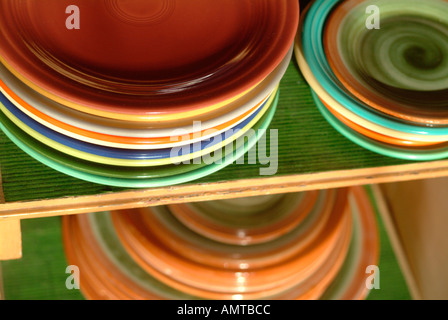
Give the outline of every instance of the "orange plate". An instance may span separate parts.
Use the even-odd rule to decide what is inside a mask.
[[[174,0],[130,1],[106,0],[97,1],[78,0],[76,4],[80,11],[81,23],[79,29],[66,28],[66,21],[71,16],[65,12],[72,2],[64,0],[49,0],[38,3],[32,0],[6,1],[0,3],[0,61],[15,75],[33,89],[55,101],[74,109],[103,117],[133,121],[150,121],[155,122],[197,118],[207,113],[216,111],[249,91],[269,75],[287,54],[293,41],[299,19],[299,4],[297,0],[213,0],[178,1]]]
[[[179,255],[181,250],[174,251],[166,246],[162,239],[157,239],[154,235],[149,233],[141,215],[117,213],[113,215],[118,234],[124,245],[132,257],[148,272],[161,281],[177,289],[190,294],[206,298],[225,299],[231,299],[237,297],[247,299],[259,298],[278,294],[305,280],[315,272],[329,257],[340,239],[340,232],[348,219],[342,219],[346,203],[346,191],[338,192],[336,203],[330,218],[321,232],[317,235],[315,239],[287,261],[268,267],[254,270],[250,269],[243,270],[221,269],[204,266],[187,260]]]
[[[184,204],[177,204],[168,206],[173,215],[186,226],[197,233],[216,241],[237,245],[251,245],[269,241],[279,237],[289,232],[301,223],[312,209],[316,202],[318,197],[318,190],[305,193],[304,198],[294,210],[282,219],[271,223],[267,225],[256,228],[233,228],[223,224],[219,224],[209,219],[198,212],[199,208],[195,209]],[[256,214],[255,219],[261,217]]]
[[[389,144],[398,146],[413,147],[428,147],[445,144],[447,144],[443,142],[428,142],[418,141],[404,140],[393,137],[388,136],[372,131],[357,124],[346,118],[334,110],[334,109],[321,99],[319,98],[329,111],[340,121],[352,129],[361,134],[377,141]]]
[[[375,109],[383,113],[399,119],[416,123],[420,125],[433,124],[444,125],[448,125],[448,110],[439,107],[433,110],[427,106],[423,105],[417,107],[406,104],[395,99],[389,99],[387,93],[379,94],[372,90],[373,88],[366,87],[357,79],[347,67],[342,57],[339,52],[338,39],[338,34],[342,21],[349,12],[355,7],[367,0],[346,0],[336,7],[328,18],[323,37],[323,44],[327,59],[330,66],[335,75],[348,91],[365,103]],[[424,96],[431,100],[431,94]],[[402,96],[406,93],[400,93]],[[440,92],[441,95],[446,93]]]

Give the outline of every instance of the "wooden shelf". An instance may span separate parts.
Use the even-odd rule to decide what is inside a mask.
[[[342,136],[327,123],[314,105],[309,88],[298,70],[296,63],[292,61],[285,76],[281,82],[279,107],[270,128],[278,130],[278,172],[273,176],[260,176],[259,169],[264,165],[240,164],[234,164],[205,178],[182,185],[150,189],[130,189],[110,187],[87,182],[67,176],[47,167],[33,159],[18,148],[2,134],[0,138],[0,158],[2,197],[4,203],[0,204],[0,219],[31,218],[89,212],[101,210],[118,209],[174,203],[291,192],[358,185],[448,176],[448,161],[422,162],[414,162],[384,157],[359,147]]]
[[[0,262],[0,298],[23,299],[81,299],[79,292],[66,290],[64,286],[66,263],[62,248],[59,218],[54,216],[187,202],[201,201],[341,187],[442,177],[448,176],[448,161],[416,162],[388,158],[368,151],[347,140],[327,123],[314,105],[309,88],[293,60],[280,86],[280,101],[271,129],[278,129],[278,172],[275,176],[264,177],[259,175],[260,165],[242,165],[234,164],[208,177],[186,184],[162,188],[143,189],[116,188],[87,182],[67,176],[43,165],[26,154],[13,144],[4,134],[0,132],[0,260],[16,259],[22,256],[22,242],[24,254],[21,259]],[[381,270],[390,270],[381,276],[388,288],[371,293],[370,299],[405,299],[409,297],[384,228],[380,220],[381,242]],[[44,219],[22,221],[22,219],[49,217]],[[302,8],[310,1],[305,0],[301,2]],[[2,284],[2,271],[5,280]]]
[[[445,272],[448,261],[448,238],[446,234],[446,226],[448,222],[446,211],[448,200],[446,196],[448,189],[448,178],[442,178],[436,179],[385,184],[381,186],[383,196],[388,206],[383,212],[383,221],[409,288],[412,298],[419,300],[448,300],[448,278]]]

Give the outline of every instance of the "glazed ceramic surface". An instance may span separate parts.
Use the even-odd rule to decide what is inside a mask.
[[[208,259],[199,264],[190,259],[198,256],[203,249],[193,251],[178,247],[191,239],[173,232],[168,232],[169,238],[164,238],[168,231],[155,234],[157,230],[153,228],[151,232],[143,231],[149,227],[159,225],[146,220],[156,218],[151,214],[143,216],[135,215],[116,215],[117,223],[115,224],[120,238],[131,255],[148,272],[162,281],[183,291],[209,298],[229,298],[233,295],[238,294],[245,298],[254,298],[282,292],[307,278],[329,257],[339,242],[341,233],[347,235],[341,228],[347,228],[349,221],[343,218],[345,196],[341,195],[334,208],[334,212],[328,217],[327,221],[310,242],[292,241],[293,235],[276,241],[283,244],[281,249],[273,245],[263,245],[255,251],[247,251],[252,255],[259,256],[261,252],[269,248],[270,254],[264,253],[265,258],[257,258],[257,263],[268,264],[263,267],[257,268],[255,264],[246,259],[237,261],[240,269],[229,266],[206,266],[202,264],[209,260],[210,264],[213,257],[208,254],[204,258]],[[177,241],[172,238],[177,234],[184,241]],[[132,219],[125,223],[119,223],[123,219]],[[188,259],[179,256],[188,254]],[[171,222],[164,226],[174,226]],[[167,215],[159,215],[166,219]],[[254,250],[254,248],[248,248],[244,250]],[[177,242],[177,247],[171,247]],[[300,250],[306,250],[299,255]],[[254,267],[253,272],[247,272]],[[248,266],[244,266],[247,260]]]
[[[21,80],[38,92],[69,107],[85,112],[111,118],[141,121],[159,121],[195,117],[217,109],[240,97],[261,82],[284,58],[293,40],[299,17],[299,6],[296,0],[263,1],[235,0],[220,0],[216,1],[198,0],[193,3],[173,0],[156,0],[151,2],[138,0],[124,2],[113,0],[92,1],[82,0],[77,3],[82,15],[82,26],[78,29],[63,28],[69,15],[65,13],[70,1],[52,1],[38,2],[32,1],[5,1],[0,4],[0,56],[3,64]]]
[[[391,136],[384,135],[368,129],[361,126],[353,122],[336,112],[331,106],[327,104],[321,99],[321,101],[327,109],[329,111],[341,122],[348,127],[361,134],[374,140],[388,144],[399,146],[410,147],[421,147],[439,145],[443,144],[445,142],[430,142],[420,141],[404,140]]]
[[[326,108],[317,95],[313,93],[314,100],[318,108],[328,122],[340,133],[348,139],[357,144],[369,150],[386,156],[409,160],[423,161],[438,160],[448,157],[448,148],[446,144],[430,146],[421,148],[411,148],[399,147],[379,142],[364,136],[344,125],[334,116]]]
[[[331,14],[325,27],[324,46],[329,65],[337,77],[352,94],[374,109],[397,118],[423,125],[448,125],[448,15],[448,2],[443,0],[405,0],[389,1],[349,0],[337,6]],[[380,30],[371,30],[365,28],[365,9],[371,5],[377,6],[381,14]]]
[[[193,121],[201,121],[201,137],[211,136],[211,133],[206,134],[205,130],[212,129],[214,133],[218,134],[230,126],[236,125],[252,114],[276,89],[290,62],[292,51],[292,46],[288,53],[278,67],[252,91],[231,103],[224,110],[211,114],[211,118],[197,117],[184,123],[178,120],[168,123],[154,123],[150,125],[143,123],[109,119],[80,112],[66,107],[41,95],[24,84],[11,74],[4,66],[0,65],[0,89],[7,99],[23,112],[36,121],[58,132],[80,140],[112,147],[137,148],[162,148],[166,145],[172,143],[173,132],[178,132],[188,136],[193,143],[197,140],[198,127],[193,125]]]
[[[253,114],[243,122],[221,134],[210,139],[206,139],[193,144],[187,144],[181,147],[168,148],[155,150],[129,150],[98,146],[71,138],[60,134],[44,126],[30,118],[18,109],[0,94],[0,109],[12,122],[32,137],[50,147],[54,149],[75,157],[85,160],[108,165],[127,166],[136,167],[166,165],[179,163],[197,158],[211,153],[231,143],[248,132],[262,117],[276,100],[279,97],[273,96]]]
[[[366,298],[369,292],[365,284],[366,276],[365,271],[367,266],[378,265],[379,259],[380,242],[374,202],[375,198],[370,199],[366,189],[361,187],[350,187],[349,201],[353,216],[354,222],[354,228],[352,241],[348,255],[339,273],[332,283],[326,290],[320,298],[324,300],[361,300]]]
[[[238,139],[235,145],[224,152],[225,154],[221,161],[211,161],[210,165],[203,161],[197,165],[193,163],[176,166],[175,175],[173,173],[173,167],[169,166],[164,169],[151,170],[147,168],[139,169],[128,178],[116,177],[116,174],[126,174],[130,168],[126,170],[122,168],[112,167],[104,165],[97,165],[93,163],[74,158],[50,148],[38,141],[32,138],[15,126],[7,117],[0,113],[0,129],[20,148],[35,159],[52,168],[68,175],[84,180],[96,183],[114,186],[136,188],[140,188],[157,187],[177,184],[201,178],[219,170],[229,165],[245,154],[248,150],[256,144],[261,135],[255,134],[259,130],[263,130],[267,129],[275,113],[276,103],[271,108],[257,124],[249,136],[249,140],[245,142]],[[144,178],[138,178],[142,173],[144,174]],[[189,172],[182,172],[185,168]]]
[[[82,274],[82,283],[81,290],[88,299],[199,299],[201,297],[189,295],[168,285],[154,277],[139,265],[139,261],[134,259],[127,251],[115,229],[111,213],[97,213],[87,215],[65,216],[63,220],[63,229],[64,247],[69,263],[75,264],[87,271]],[[346,225],[354,231],[346,229],[339,231],[345,236],[339,237],[338,244],[328,257],[327,262],[323,264],[309,277],[298,285],[276,295],[264,296],[263,299],[364,299],[368,293],[365,284],[365,266],[378,264],[378,254],[379,244],[378,233],[373,206],[365,190],[361,187],[349,188],[345,196],[349,204],[346,212],[353,217],[353,224]],[[244,295],[235,295],[233,299],[241,299]],[[113,276],[113,281],[106,281],[109,276]]]
[[[251,245],[264,242],[271,241],[287,233],[299,225],[307,216],[317,201],[318,192],[308,192],[304,194],[291,194],[285,195],[280,199],[270,205],[266,205],[262,208],[256,207],[250,207],[247,211],[243,210],[249,207],[247,204],[241,206],[239,210],[235,210],[230,206],[223,206],[221,201],[215,201],[200,203],[169,205],[170,210],[175,216],[180,221],[186,226],[197,233],[203,236],[213,240],[225,243],[243,245]],[[214,207],[215,203],[219,208]],[[251,209],[256,211],[251,213]],[[202,204],[206,206],[200,206]]]
[[[448,141],[448,128],[444,127],[427,127],[419,126],[397,120],[379,113],[371,108],[349,93],[334,74],[326,58],[325,51],[323,45],[323,31],[326,19],[339,2],[336,0],[316,0],[310,7],[301,23],[296,39],[296,56],[300,67],[304,76],[310,85],[323,100],[344,117],[369,129],[387,135],[397,137],[404,140],[410,140],[432,142],[441,142]]]

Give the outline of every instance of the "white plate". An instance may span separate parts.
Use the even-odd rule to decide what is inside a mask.
[[[103,118],[87,114],[67,108],[41,95],[24,84],[11,74],[4,66],[0,64],[0,79],[23,101],[35,109],[59,121],[74,127],[100,134],[134,138],[147,138],[168,137],[172,136],[175,129],[184,134],[193,133],[198,128],[192,125],[175,128],[129,128],[129,122]],[[249,111],[265,99],[274,91],[288,68],[292,54],[292,47],[279,66],[253,90],[246,95],[231,103],[239,105],[228,113],[216,118],[201,122],[201,130],[211,129],[238,117]],[[17,107],[33,119],[53,130],[76,139],[95,144],[112,147],[134,149],[156,149],[174,147],[176,143],[150,145],[128,144],[100,140],[75,133],[48,122],[27,109],[5,92],[4,88],[0,88],[1,92]],[[218,131],[212,130],[213,134],[186,141],[177,145],[189,144],[212,137],[223,132],[229,128],[225,128]],[[237,122],[232,123],[232,127],[242,122],[257,110],[257,108]]]

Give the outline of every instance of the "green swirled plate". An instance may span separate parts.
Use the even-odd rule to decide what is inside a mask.
[[[338,5],[328,18],[324,33],[323,43],[328,62],[335,75],[348,91],[373,109],[403,121],[426,126],[448,126],[448,0],[347,0]],[[372,17],[377,9],[377,26],[370,29],[366,27],[366,10],[370,5]]]

